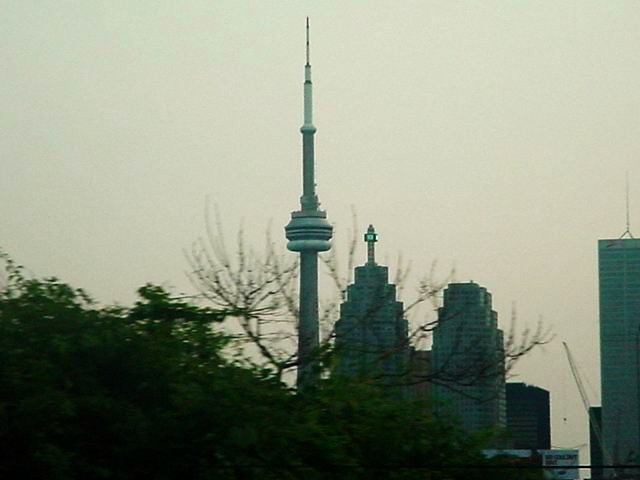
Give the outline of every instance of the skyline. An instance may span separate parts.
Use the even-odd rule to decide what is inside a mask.
[[[624,173],[630,171],[631,230],[637,227],[640,181],[635,168],[639,150],[640,63],[634,48],[640,38],[640,12],[632,2],[570,2],[560,5],[519,5],[489,1],[480,6],[408,2],[397,8],[382,1],[364,9],[354,4],[276,5],[192,2],[189,8],[116,3],[108,9],[90,5],[9,5],[0,34],[9,67],[3,73],[2,99],[7,111],[0,121],[6,136],[0,144],[4,170],[0,180],[0,245],[18,261],[39,276],[52,275],[86,289],[103,302],[130,302],[136,288],[149,281],[174,285],[177,291],[191,291],[181,250],[204,233],[203,209],[207,196],[219,206],[230,244],[241,217],[248,235],[259,249],[270,221],[275,241],[300,190],[299,151],[301,23],[308,14],[314,23],[314,55],[319,192],[335,226],[337,252],[344,258],[352,204],[360,220],[355,235],[373,222],[384,241],[378,257],[394,271],[397,250],[413,261],[413,272],[427,272],[435,259],[442,278],[455,263],[457,281],[474,280],[492,291],[501,326],[507,330],[512,302],[520,325],[534,327],[539,315],[557,336],[555,342],[520,362],[517,379],[552,391],[553,441],[563,447],[587,442],[586,418],[559,343],[566,339],[591,385],[598,390],[597,239],[617,238],[625,226]],[[545,363],[560,365],[556,377],[544,378]],[[400,300],[411,299],[411,285]]]

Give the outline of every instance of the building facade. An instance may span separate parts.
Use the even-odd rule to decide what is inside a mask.
[[[622,238],[598,241],[599,299],[602,408],[602,433],[604,461],[627,464],[640,462],[640,404],[639,400],[640,350],[640,239]]]
[[[507,434],[512,448],[517,449],[551,449],[550,408],[550,396],[547,390],[523,383],[506,383]]]
[[[379,265],[375,261],[375,244],[378,236],[370,225],[365,237],[368,250],[367,264],[355,268],[354,283],[347,287],[346,301],[340,305],[340,318],[335,325],[335,344],[336,358],[335,375],[346,377],[371,379],[381,385],[389,385],[404,386],[409,359],[408,336],[408,323],[403,317],[403,303],[396,300],[396,286],[388,282],[388,267]]]
[[[488,428],[503,429],[506,425],[505,383],[503,333],[497,326],[497,313],[492,310],[491,294],[484,288],[474,283],[450,283],[444,292],[443,306],[438,309],[438,323],[434,330],[432,353],[432,375],[437,379],[437,383],[433,388],[434,397],[441,402],[440,409],[448,411],[459,418],[466,429],[473,430]]]

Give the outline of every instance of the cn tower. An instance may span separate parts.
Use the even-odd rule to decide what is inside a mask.
[[[318,301],[318,252],[328,251],[331,247],[332,227],[326,219],[326,212],[320,210],[318,197],[315,190],[314,159],[314,137],[316,130],[312,118],[312,88],[309,41],[309,21],[307,17],[306,28],[306,56],[304,90],[304,121],[300,130],[302,134],[303,193],[300,199],[301,209],[291,213],[291,220],[285,228],[286,237],[288,241],[287,248],[291,251],[300,253],[300,270],[297,386],[300,391],[314,384],[319,374],[318,350],[319,346]]]

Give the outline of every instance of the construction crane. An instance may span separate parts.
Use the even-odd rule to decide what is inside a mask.
[[[601,426],[590,408],[591,404],[583,383],[575,360],[566,342],[562,342],[569,364],[570,368],[579,392],[582,402],[587,413],[595,434],[601,447],[605,464],[612,465],[613,463],[607,447],[603,441],[602,430]],[[616,478],[615,472],[613,478]]]

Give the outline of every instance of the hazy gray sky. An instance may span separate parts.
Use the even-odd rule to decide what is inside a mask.
[[[203,210],[206,196],[218,204],[229,233],[244,219],[248,237],[260,245],[269,220],[278,239],[300,195],[300,143],[305,15],[311,16],[318,193],[336,230],[336,245],[344,244],[353,204],[362,230],[372,222],[380,233],[379,254],[392,265],[398,250],[413,261],[414,272],[426,271],[436,259],[443,275],[455,264],[457,281],[473,280],[490,289],[503,327],[508,327],[512,303],[516,305],[519,325],[534,325],[539,316],[555,330],[557,340],[519,364],[520,379],[552,390],[553,445],[570,446],[587,443],[586,418],[559,342],[568,341],[590,384],[599,391],[596,239],[620,236],[625,228],[624,175],[630,171],[633,227],[640,233],[640,55],[640,1],[485,2],[377,1],[201,1],[182,2],[131,1],[4,1],[0,9],[0,105],[0,245],[37,275],[55,275],[87,289],[102,301],[130,302],[138,286],[150,280],[190,291],[182,250],[204,232]]]

